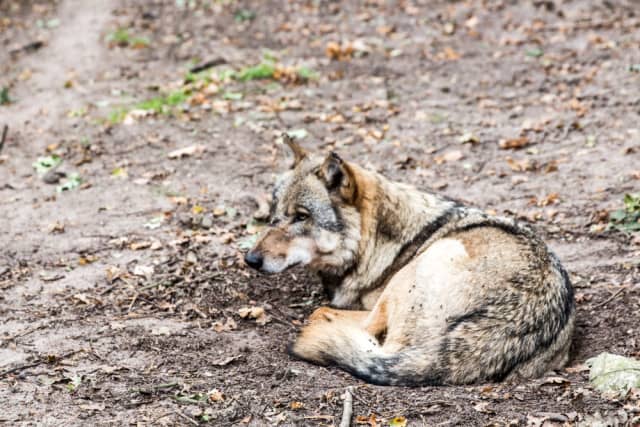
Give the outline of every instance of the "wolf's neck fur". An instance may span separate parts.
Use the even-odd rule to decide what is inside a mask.
[[[390,277],[402,267],[408,263],[422,244],[439,228],[447,213],[455,207],[456,203],[429,193],[422,192],[409,185],[392,182],[378,174],[355,167],[356,171],[358,194],[356,200],[361,219],[358,255],[354,265],[339,282],[335,288],[332,300],[333,306],[356,308],[363,307],[362,299],[366,294],[383,289]]]

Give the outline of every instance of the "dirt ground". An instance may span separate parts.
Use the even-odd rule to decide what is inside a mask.
[[[610,400],[590,387],[584,361],[604,351],[640,358],[640,237],[606,230],[607,212],[621,206],[623,194],[640,189],[640,10],[633,0],[473,1],[369,1],[100,0],[0,1],[0,88],[7,88],[11,102],[0,106],[0,126],[9,125],[0,159],[0,425],[338,425],[346,386],[354,386],[354,424],[387,425],[395,417],[404,417],[410,425],[631,425],[640,419],[638,399]],[[310,150],[337,150],[346,158],[406,182],[534,223],[569,270],[577,293],[578,317],[572,359],[567,369],[527,383],[448,387],[403,388],[370,386],[336,369],[313,366],[290,358],[285,348],[310,311],[327,301],[316,279],[299,270],[265,278],[242,265],[241,256],[257,228],[251,217],[283,162],[274,140],[284,130],[294,130]],[[39,176],[32,165],[38,158],[55,154],[63,160],[57,171],[81,176],[81,186],[62,192]],[[229,78],[229,74],[260,63],[265,57],[280,66],[271,79]],[[186,95],[154,114],[135,111],[139,103],[176,90]],[[211,61],[216,64],[199,75],[213,75],[209,80],[186,75],[189,68]],[[262,307],[267,315],[253,319],[239,315],[242,307]]]

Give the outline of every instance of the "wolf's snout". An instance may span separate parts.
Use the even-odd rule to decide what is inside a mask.
[[[245,260],[246,264],[255,269],[260,269],[263,263],[263,255],[258,252],[253,250],[248,252],[245,256],[244,260]]]

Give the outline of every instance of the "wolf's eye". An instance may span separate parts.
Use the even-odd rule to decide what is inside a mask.
[[[293,221],[294,222],[301,222],[306,220],[309,218],[309,214],[305,212],[298,211],[295,215]]]

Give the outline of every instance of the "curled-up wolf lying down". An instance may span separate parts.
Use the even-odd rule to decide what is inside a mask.
[[[318,273],[330,295],[332,308],[323,307],[316,310],[291,347],[292,355],[319,364],[333,364],[371,383],[389,385],[420,385],[459,384],[536,377],[550,370],[562,367],[567,361],[575,317],[573,290],[567,274],[556,257],[530,229],[513,220],[491,216],[434,194],[423,192],[404,184],[392,182],[377,173],[366,170],[332,153],[323,158],[308,153],[292,140],[283,136],[295,156],[295,165],[278,179],[274,189],[269,227],[245,257],[247,264],[263,272],[276,273],[298,264],[307,265]]]

